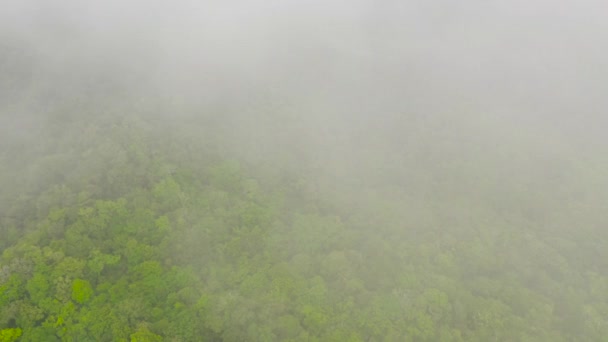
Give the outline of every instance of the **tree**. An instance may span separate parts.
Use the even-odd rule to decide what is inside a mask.
[[[46,276],[39,273],[35,273],[33,277],[29,279],[27,283],[26,288],[32,301],[36,304],[46,298],[48,294],[49,284]]]
[[[6,329],[0,330],[0,342],[10,342],[17,341],[17,340],[22,334],[22,330],[19,328],[8,328]]]
[[[93,290],[90,283],[86,280],[80,279],[74,279],[72,287],[72,294],[71,298],[79,304],[83,304],[89,300],[93,294]]]
[[[162,336],[155,334],[148,329],[145,325],[140,325],[135,333],[131,334],[130,337],[130,341],[133,342],[159,342],[163,341],[163,340]]]

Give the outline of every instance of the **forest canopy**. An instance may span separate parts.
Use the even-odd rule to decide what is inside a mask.
[[[32,0],[11,3],[0,24],[0,342],[33,341],[606,341],[608,334],[608,144],[603,131],[607,126],[601,82],[606,61],[601,55],[606,43],[592,44],[604,22],[593,15],[556,35],[553,24],[580,20],[587,9],[574,4],[570,12],[541,12],[542,3],[519,12],[508,6],[470,1],[449,16],[443,10],[414,1],[383,6],[357,0],[347,8],[331,1],[319,12],[294,4],[197,6],[185,0],[170,8],[150,4],[148,18],[135,15],[142,4],[84,6],[65,0],[51,6]],[[515,41],[498,52],[493,38]],[[577,47],[579,54],[556,52],[563,46]],[[498,25],[478,19],[480,10]],[[513,22],[529,32],[524,38]],[[271,20],[270,10],[285,16]]]

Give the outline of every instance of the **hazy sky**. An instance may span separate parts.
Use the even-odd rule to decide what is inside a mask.
[[[99,73],[151,94],[212,102],[233,101],[262,93],[274,94],[313,111],[326,111],[367,120],[408,114],[441,115],[450,112],[476,112],[480,115],[504,116],[514,120],[532,120],[535,125],[553,125],[561,129],[583,132],[596,129],[604,123],[608,74],[608,26],[605,15],[608,5],[601,1],[380,1],[295,1],[60,1],[8,0],[0,13],[0,31],[5,42],[26,47],[37,68],[54,70],[70,81],[82,77],[96,78]]]

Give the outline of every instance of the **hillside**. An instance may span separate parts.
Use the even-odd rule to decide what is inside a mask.
[[[550,23],[568,22],[560,16],[536,23],[534,8],[513,33],[509,26],[517,16],[500,5],[462,5],[453,18],[434,6],[374,5],[356,1],[347,8],[332,3],[322,12],[296,5],[204,5],[205,12],[189,2],[169,8],[150,4],[143,18],[141,4],[86,6],[64,1],[52,6],[33,1],[14,2],[0,18],[0,342],[29,341],[413,341],[608,341],[608,150],[601,70],[605,64],[600,45],[588,44],[588,26],[567,26],[556,35]],[[577,47],[577,54],[561,52],[566,43]]]

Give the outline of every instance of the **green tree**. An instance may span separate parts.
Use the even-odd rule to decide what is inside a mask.
[[[8,329],[4,329],[0,330],[0,342],[12,342],[17,341],[17,340],[22,334],[22,330],[19,328],[6,328]]]
[[[142,325],[140,325],[135,333],[131,334],[130,337],[130,341],[133,342],[159,342],[163,341],[163,340],[162,336],[155,334],[149,330],[146,326]]]
[[[31,299],[34,303],[38,303],[47,297],[49,288],[49,284],[48,280],[46,276],[39,273],[35,273],[33,277],[28,280],[26,287],[27,290]]]
[[[72,294],[71,298],[79,304],[83,304],[89,300],[93,294],[93,290],[90,283],[86,280],[80,279],[74,279],[72,287]]]

